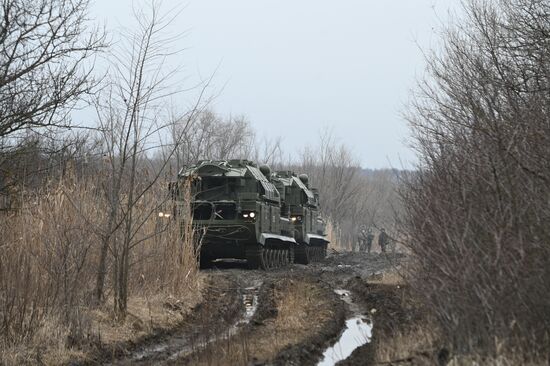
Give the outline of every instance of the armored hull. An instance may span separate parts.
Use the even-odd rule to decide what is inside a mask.
[[[274,183],[281,195],[281,205],[282,209],[290,218],[293,230],[293,236],[297,243],[295,251],[295,261],[298,263],[307,264],[312,261],[319,261],[326,257],[327,246],[329,242],[326,236],[325,231],[326,226],[320,215],[319,198],[317,190],[309,187],[309,182],[308,177],[303,174],[297,177],[293,172],[287,171],[281,171],[272,175]]]
[[[291,234],[290,221],[281,217],[279,193],[270,180],[270,171],[266,168],[258,168],[254,163],[244,160],[231,160],[227,161],[202,161],[179,174],[180,179],[192,179],[192,202],[193,224],[199,236],[201,265],[205,266],[214,259],[223,258],[231,258],[246,259],[249,267],[267,269],[286,265],[293,260],[293,253],[296,242]]]

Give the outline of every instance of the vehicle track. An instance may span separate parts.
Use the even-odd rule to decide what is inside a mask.
[[[356,253],[341,253],[331,252],[326,259],[306,265],[295,264],[269,271],[247,269],[246,263],[238,261],[228,262],[215,262],[211,269],[203,271],[208,277],[210,284],[203,303],[194,310],[178,329],[140,345],[111,361],[115,365],[140,364],[188,364],[221,365],[230,362],[281,365],[315,365],[321,360],[324,351],[336,341],[345,327],[345,319],[359,312],[345,303],[334,290],[339,289],[348,289],[353,292],[354,286],[397,265],[403,256]],[[367,309],[367,304],[361,303],[362,299],[358,293],[357,303]],[[293,297],[297,299],[296,304],[292,302]]]

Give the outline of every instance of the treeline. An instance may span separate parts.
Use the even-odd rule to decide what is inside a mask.
[[[411,280],[414,288],[432,314],[445,342],[454,354],[480,355],[484,364],[495,358],[497,364],[525,364],[531,362],[546,364],[548,359],[550,319],[550,212],[548,204],[550,197],[550,92],[550,2],[541,0],[500,0],[496,1],[466,1],[463,15],[445,30],[440,49],[429,56],[427,78],[420,84],[408,117],[415,135],[416,147],[420,154],[419,173],[410,177],[402,195],[404,202],[403,235],[407,237],[414,264]]]
[[[329,224],[329,232],[333,247],[349,250],[358,250],[358,235],[361,228],[370,229],[376,234],[380,229],[386,228],[396,240],[398,235],[396,229],[396,216],[400,210],[400,203],[397,191],[399,184],[400,171],[390,169],[369,171],[363,170],[356,158],[345,144],[339,144],[332,134],[326,132],[320,136],[318,144],[314,147],[306,147],[300,157],[299,161],[288,164],[292,170],[308,173],[312,186],[319,188],[320,193],[322,214]]]

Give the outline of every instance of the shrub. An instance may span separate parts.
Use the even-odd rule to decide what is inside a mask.
[[[409,176],[402,192],[404,211],[402,224],[415,264],[411,279],[414,287],[435,316],[454,349],[463,352],[478,351],[495,356],[504,348],[524,351],[527,356],[548,349],[548,331],[550,324],[550,220],[550,123],[550,22],[550,3],[539,0],[513,0],[485,1],[469,1],[464,5],[465,15],[446,30],[442,45],[442,52],[429,57],[428,78],[420,84],[408,117],[415,134],[415,145],[421,156],[418,172]]]

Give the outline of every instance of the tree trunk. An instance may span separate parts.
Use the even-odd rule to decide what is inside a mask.
[[[97,306],[104,300],[104,287],[106,272],[106,265],[107,257],[109,242],[109,236],[107,236],[103,239],[102,243],[99,262],[98,265],[98,270],[96,280],[96,285],[94,293],[95,293],[95,300]]]

